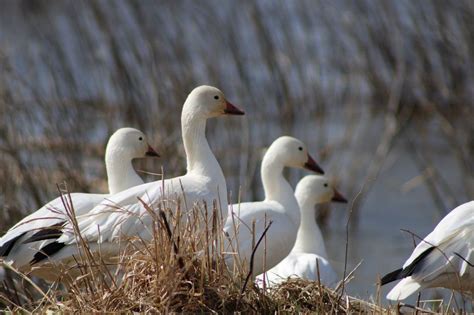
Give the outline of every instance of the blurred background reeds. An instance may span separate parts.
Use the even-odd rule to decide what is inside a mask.
[[[351,199],[350,233],[348,269],[363,261],[348,289],[351,294],[365,298],[374,294],[377,276],[400,266],[413,247],[412,235],[400,232],[403,227],[424,237],[450,209],[474,197],[474,2],[469,0],[447,1],[308,1],[93,1],[1,1],[0,20],[0,231],[4,231],[21,217],[58,195],[56,184],[66,181],[71,191],[106,191],[103,155],[108,136],[118,127],[131,126],[144,130],[163,157],[159,160],[136,161],[136,169],[160,174],[162,165],[167,178],[185,172],[185,162],[180,129],[180,110],[188,92],[197,85],[212,84],[223,90],[228,99],[245,110],[244,119],[222,118],[209,121],[207,135],[226,176],[233,200],[255,200],[262,197],[259,165],[264,148],[282,134],[297,136],[306,142],[319,162],[345,195]],[[347,208],[339,206],[331,212],[325,206],[319,219],[326,237],[330,258],[341,275],[344,267]],[[293,186],[304,173],[289,170],[288,176]],[[142,173],[147,180],[160,179],[154,175]]]

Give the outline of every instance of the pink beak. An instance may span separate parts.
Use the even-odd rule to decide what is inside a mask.
[[[224,113],[230,115],[244,115],[245,113],[237,107],[226,100],[226,108],[224,109]]]
[[[339,192],[335,189],[334,190],[334,195],[332,199],[330,200],[336,202],[346,203],[348,202],[346,198]]]
[[[308,154],[308,159],[304,166],[307,169],[315,172],[320,174],[324,174],[324,172],[322,168],[318,165],[312,157]]]
[[[145,154],[146,156],[151,157],[160,157],[160,155],[149,145],[148,144],[148,149],[146,153]]]

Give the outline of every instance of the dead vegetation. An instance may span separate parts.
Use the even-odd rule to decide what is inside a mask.
[[[65,287],[55,283],[48,285],[8,267],[17,280],[8,279],[2,283],[3,288],[0,299],[6,310],[33,312],[53,311],[90,313],[95,312],[207,312],[230,313],[236,312],[265,313],[285,312],[348,313],[383,313],[395,310],[345,295],[344,286],[353,276],[353,272],[348,272],[347,278],[334,289],[327,288],[318,281],[291,279],[272,289],[262,290],[257,288],[248,273],[251,262],[243,268],[228,269],[224,258],[223,243],[222,222],[214,206],[210,216],[207,207],[194,206],[190,212],[183,212],[179,206],[175,212],[165,208],[163,202],[153,206],[142,202],[143,206],[153,218],[153,237],[150,243],[134,237],[120,241],[126,245],[117,259],[105,258],[100,253],[93,253],[76,228],[79,251],[73,266],[57,264],[57,272],[65,275],[59,282],[67,283]],[[73,207],[68,201],[68,193],[63,196],[73,226],[77,226],[73,214]],[[238,261],[235,266],[245,264],[235,254],[232,258]],[[264,233],[255,239],[264,239]],[[256,240],[255,247],[260,245]]]
[[[298,135],[318,151],[321,160],[330,166],[343,185],[342,189],[352,196],[365,184],[364,197],[368,194],[387,155],[396,146],[409,140],[424,151],[437,150],[433,137],[454,150],[450,163],[461,170],[464,191],[452,193],[438,182],[431,191],[439,207],[452,207],[458,199],[474,196],[473,172],[469,158],[473,153],[473,128],[469,118],[473,116],[474,44],[472,33],[473,6],[470,0],[417,2],[403,0],[382,2],[349,2],[303,1],[288,4],[251,2],[231,2],[217,6],[214,1],[203,1],[199,4],[116,2],[112,4],[68,1],[39,1],[34,4],[23,1],[6,3],[0,13],[0,176],[10,185],[1,187],[2,218],[0,228],[4,229],[14,223],[18,216],[37,208],[56,195],[55,184],[66,180],[73,191],[90,191],[105,188],[102,149],[109,135],[117,128],[125,126],[138,127],[147,133],[163,155],[162,162],[169,175],[182,173],[184,162],[180,140],[179,109],[187,93],[196,85],[208,83],[218,86],[247,112],[245,120],[210,123],[208,135],[226,175],[230,191],[237,192],[241,187],[246,201],[260,197],[258,170],[260,149],[282,134]],[[444,168],[437,160],[426,161],[427,154],[422,154],[431,171]],[[157,169],[157,163],[142,164],[141,168]],[[364,177],[371,185],[354,180]],[[366,199],[360,198],[359,209]],[[428,170],[424,164],[419,172]]]
[[[139,239],[127,239],[128,245],[112,269],[110,262],[91,252],[86,242],[79,242],[81,255],[77,256],[74,269],[79,270],[79,276],[68,281],[67,289],[60,289],[58,284],[40,287],[26,276],[22,275],[23,288],[19,291],[10,283],[3,283],[8,289],[0,297],[7,309],[15,310],[40,311],[53,310],[71,312],[211,312],[229,313],[237,311],[265,313],[284,312],[369,312],[383,310],[378,306],[345,296],[341,292],[330,290],[319,283],[300,280],[290,280],[274,290],[261,291],[251,281],[247,283],[247,268],[237,268],[231,271],[226,266],[222,249],[222,223],[215,210],[208,221],[205,209],[193,208],[184,221],[179,218],[184,213],[179,210],[174,214],[168,209],[161,211],[161,204],[152,209],[149,205],[143,204],[154,216],[153,240],[147,243]],[[71,270],[70,266],[61,268]]]
[[[378,2],[300,1],[283,5],[278,2],[233,2],[217,5],[215,1],[201,1],[199,5],[170,2],[150,3],[119,1],[112,3],[65,1],[20,1],[4,3],[0,15],[0,175],[2,182],[0,197],[0,230],[4,231],[19,219],[57,195],[55,184],[66,180],[73,191],[102,191],[106,188],[102,158],[106,139],[116,128],[131,125],[144,130],[158,147],[168,176],[183,173],[184,163],[179,127],[179,109],[187,92],[197,84],[210,83],[221,87],[232,100],[244,107],[248,115],[242,121],[210,122],[208,135],[226,176],[231,192],[243,191],[243,200],[256,200],[261,196],[258,166],[261,148],[283,133],[298,135],[316,149],[328,173],[337,177],[348,196],[362,195],[353,210],[351,228],[356,230],[360,211],[393,149],[403,147],[412,156],[417,170],[406,187],[427,186],[440,216],[455,205],[474,197],[474,174],[471,159],[474,152],[473,106],[474,46],[472,26],[474,7],[471,0],[424,2],[403,0]],[[214,284],[225,283],[217,292],[232,290],[236,300],[245,301],[240,295],[243,274],[231,281],[214,279]],[[13,292],[11,299],[29,303],[28,310],[48,304],[37,304],[36,289],[29,287],[26,292]],[[93,308],[106,309],[119,299],[104,287],[100,292],[109,305],[103,307],[100,301]],[[139,162],[139,169],[159,170],[156,164]],[[250,300],[258,295],[250,284],[244,293]],[[221,296],[200,290],[201,298]],[[300,174],[292,172],[289,180],[295,183]],[[74,307],[85,307],[85,301],[75,302]],[[458,171],[459,176],[447,177],[451,171]],[[346,222],[342,213],[337,224]],[[460,181],[463,187],[453,189]]]

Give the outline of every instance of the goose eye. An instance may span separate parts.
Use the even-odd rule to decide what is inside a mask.
[[[139,141],[142,141],[143,139],[143,137],[139,137]]]
[[[300,146],[298,149],[299,151],[303,151],[303,147]]]
[[[219,98],[218,94],[217,96],[216,94],[214,97],[215,100],[218,100]]]
[[[325,182],[324,187],[328,187],[328,184],[326,183]]]

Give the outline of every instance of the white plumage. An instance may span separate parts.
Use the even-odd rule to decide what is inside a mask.
[[[152,206],[156,206],[160,202],[166,202],[168,207],[175,209],[175,203],[181,200],[182,206],[186,205],[188,210],[195,203],[201,204],[205,201],[211,210],[214,199],[219,207],[227,207],[227,191],[225,179],[220,166],[210,148],[205,135],[206,119],[226,114],[241,115],[245,114],[228,102],[222,92],[216,88],[208,86],[202,86],[194,89],[189,95],[183,107],[181,119],[183,140],[187,159],[187,173],[179,177],[140,185],[109,197],[84,215],[77,218],[77,222],[82,238],[88,242],[92,252],[100,250],[102,258],[117,255],[120,251],[118,240],[122,237],[139,237],[145,240],[150,240],[153,234],[151,230],[152,217],[143,206],[138,198]],[[62,235],[56,239],[54,244],[43,246],[42,251],[48,254],[49,259],[42,259],[41,264],[61,262],[66,263],[73,260],[72,256],[78,254],[77,238],[73,231],[72,225],[69,221],[61,231]]]
[[[21,267],[29,267],[29,263],[43,242],[38,242],[22,243],[31,237],[42,229],[63,223],[68,220],[68,215],[62,199],[58,197],[23,219],[7,231],[0,240],[0,255],[7,263],[11,263],[23,270],[25,269]],[[132,159],[148,156],[159,156],[156,152],[148,143],[145,135],[139,130],[132,128],[120,128],[109,139],[106,149],[105,160],[109,190],[110,194],[118,193],[122,190],[144,183],[143,181],[135,171],[132,164]],[[73,204],[76,215],[83,215],[110,195],[106,194],[71,193],[70,197]]]
[[[267,233],[265,241],[257,248],[255,255],[253,273],[259,274],[277,264],[288,255],[294,244],[300,221],[300,213],[298,204],[293,193],[293,189],[284,177],[283,172],[284,167],[290,167],[305,168],[322,173],[322,171],[308,154],[306,147],[300,140],[291,137],[283,136],[274,141],[266,153],[262,161],[261,172],[262,181],[265,193],[265,200],[260,202],[250,202],[231,205],[228,210],[233,211],[233,216],[228,217],[224,230],[229,237],[225,247],[226,252],[238,253],[240,260],[244,265],[248,266],[253,248],[253,240],[257,241],[271,220],[272,224]],[[227,254],[226,263],[232,268],[234,264],[234,254]],[[255,236],[253,237],[251,229],[253,221],[255,224]]]
[[[295,244],[289,255],[277,265],[264,274],[257,276],[257,284],[262,288],[264,279],[267,287],[271,287],[284,281],[291,277],[301,278],[308,280],[318,281],[327,286],[331,286],[335,285],[338,279],[336,274],[327,258],[327,253],[322,234],[316,222],[316,217],[315,205],[332,201],[341,202],[347,202],[345,198],[332,186],[328,179],[323,176],[313,175],[309,175],[300,180],[295,190],[295,196],[299,206],[301,215],[301,222],[298,231]]]
[[[309,253],[301,253],[291,252],[288,256],[276,266],[264,274],[260,274],[256,279],[256,284],[261,288],[263,288],[263,282],[265,278],[266,287],[270,288],[283,282],[291,278],[297,278],[314,281],[319,281],[323,284],[330,287],[334,286],[337,282],[338,278],[329,261],[325,258],[317,254]]]
[[[457,290],[464,293],[472,293],[474,289],[474,268],[467,262],[474,263],[474,200],[457,207],[444,217],[431,233],[420,242],[402,268],[386,275],[382,279],[382,285],[397,280],[402,280],[388,293],[387,298],[391,300],[402,300],[419,290],[426,288],[442,287]]]

